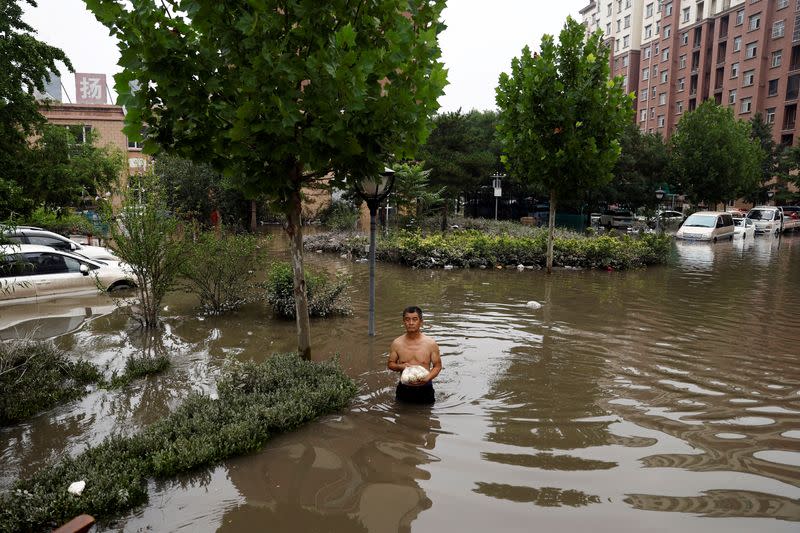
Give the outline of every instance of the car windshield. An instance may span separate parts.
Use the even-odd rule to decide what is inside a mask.
[[[754,209],[748,213],[747,217],[753,220],[772,220],[773,216],[773,212],[770,210],[764,210]]]
[[[694,214],[689,216],[686,220],[683,225],[685,227],[699,227],[712,228],[716,227],[717,215],[704,215]]]

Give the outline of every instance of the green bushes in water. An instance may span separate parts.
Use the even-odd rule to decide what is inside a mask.
[[[102,375],[91,363],[81,361],[72,362],[65,353],[57,349],[51,342],[5,341],[0,344],[0,427],[22,420],[61,403],[83,396],[88,384],[102,382]]]
[[[524,228],[520,225],[513,234],[493,234],[471,229],[429,234],[400,230],[378,240],[376,255],[378,260],[397,263],[419,268],[440,268],[448,265],[461,268],[502,266],[523,264],[542,268],[546,261],[547,230],[543,228]],[[592,236],[561,230],[556,233],[554,244],[554,265],[563,267],[631,269],[666,262],[670,250],[671,236],[661,234],[644,234],[640,236],[620,235],[608,235]],[[307,247],[335,253],[349,253],[358,256],[360,237],[345,235],[336,238],[320,235],[307,243]]]
[[[350,313],[350,301],[344,292],[349,284],[349,278],[339,274],[334,280],[323,274],[305,270],[305,279],[310,317],[325,317],[331,315],[346,315]],[[295,318],[294,284],[292,266],[285,262],[276,262],[271,266],[266,284],[267,299],[276,315],[285,318]]]
[[[143,378],[147,376],[160,373],[170,367],[170,361],[167,355],[159,354],[157,355],[130,356],[126,361],[124,373],[120,374],[114,373],[108,383],[109,388],[118,388],[124,386],[137,379]]]
[[[195,294],[199,297],[201,306],[206,312],[216,315],[237,308],[251,299],[253,294],[253,279],[256,272],[261,269],[264,254],[257,237],[250,235],[211,231],[202,233],[195,241],[189,244],[188,259],[184,264],[181,272],[185,280],[184,287],[187,291]]]
[[[354,229],[359,216],[358,207],[354,206],[349,202],[340,200],[333,200],[330,205],[321,212],[319,217],[322,224],[331,229],[337,231],[345,231]]]
[[[113,437],[73,458],[67,458],[55,465],[44,468],[27,480],[18,481],[11,491],[0,495],[0,530],[7,531],[47,529],[62,523],[81,513],[88,513],[100,519],[116,516],[147,501],[147,478],[163,478],[213,464],[226,458],[260,449],[272,436],[295,428],[317,417],[343,409],[357,393],[357,386],[341,370],[336,362],[315,363],[301,359],[295,355],[277,355],[260,364],[252,363],[233,364],[218,386],[218,400],[199,394],[192,394],[174,413],[150,426],[138,435],[130,437]],[[81,497],[69,494],[67,489],[71,483],[80,480],[87,482]]]

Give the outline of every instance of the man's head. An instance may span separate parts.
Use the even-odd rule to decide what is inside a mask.
[[[423,312],[418,306],[409,306],[403,310],[403,322],[406,329],[407,333],[415,333],[419,331],[423,321]]]

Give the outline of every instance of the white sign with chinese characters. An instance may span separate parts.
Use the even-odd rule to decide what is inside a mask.
[[[107,103],[106,74],[75,73],[76,93],[76,102],[79,104],[92,104],[103,105]]]

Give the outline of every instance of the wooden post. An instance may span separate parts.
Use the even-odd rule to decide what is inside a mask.
[[[53,533],[86,533],[95,524],[95,520],[91,515],[83,514],[74,518],[54,531]]]

